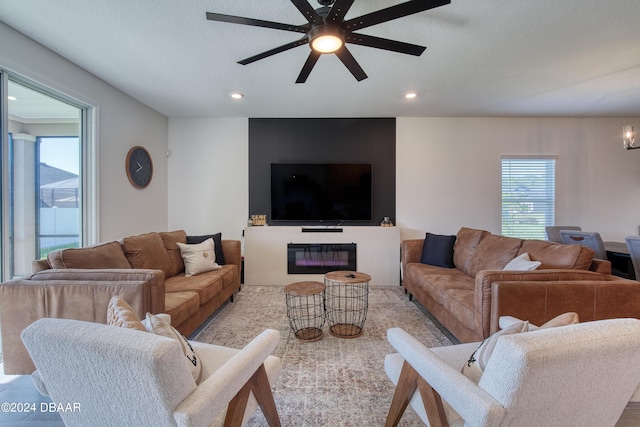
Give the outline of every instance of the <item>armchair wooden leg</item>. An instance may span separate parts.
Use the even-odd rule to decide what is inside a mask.
[[[418,375],[416,371],[405,361],[402,368],[394,394],[385,425],[385,427],[396,427],[408,405],[410,400],[417,388],[417,379]]]
[[[402,368],[385,425],[385,427],[394,427],[398,424],[408,405],[410,400],[417,389],[419,390],[427,415],[428,420],[431,427],[449,427],[440,395],[405,361]]]
[[[427,415],[428,420],[431,427],[449,427],[441,397],[422,377],[418,377],[417,380],[418,386]]]
[[[279,427],[281,426],[271,387],[269,383],[265,367],[262,364],[254,376],[254,378],[252,390],[261,409],[270,427]]]
[[[279,418],[264,364],[262,364],[250,379],[230,402],[227,410],[224,427],[237,427],[241,426],[249,396],[252,391],[270,427],[281,427]]]

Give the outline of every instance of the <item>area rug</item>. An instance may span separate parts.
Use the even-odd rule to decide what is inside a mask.
[[[395,388],[384,372],[384,356],[394,351],[386,339],[386,331],[393,327],[401,327],[429,347],[451,345],[450,341],[407,296],[399,286],[371,286],[369,296],[369,309],[362,336],[352,339],[336,338],[329,333],[328,326],[324,325],[324,338],[315,342],[304,342],[297,339],[291,330],[286,315],[285,294],[280,286],[246,286],[235,297],[233,303],[227,303],[193,339],[240,349],[266,328],[278,330],[281,335],[280,343],[274,354],[282,359],[283,370],[274,388],[274,397],[283,426],[321,427],[326,426],[383,426]],[[424,425],[410,407],[408,408],[399,425],[404,426]],[[267,426],[266,421],[259,409],[249,422],[248,426]]]

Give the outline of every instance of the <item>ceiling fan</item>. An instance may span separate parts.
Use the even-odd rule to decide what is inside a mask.
[[[304,15],[308,23],[301,25],[293,25],[250,18],[206,12],[207,20],[269,28],[305,34],[302,38],[239,61],[239,64],[246,65],[251,63],[305,44],[310,45],[311,51],[295,83],[304,83],[321,55],[335,53],[346,67],[358,81],[366,79],[367,75],[347,48],[346,43],[355,44],[417,56],[421,55],[427,47],[353,32],[354,31],[445,5],[450,3],[450,0],[412,0],[357,17],[349,20],[344,19],[354,0],[317,0],[321,7],[315,10],[306,0],[291,0],[294,6]]]

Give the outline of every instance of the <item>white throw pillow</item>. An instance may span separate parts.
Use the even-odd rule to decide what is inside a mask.
[[[478,383],[487,364],[499,338],[504,335],[514,334],[528,331],[528,322],[526,321],[514,322],[509,328],[501,329],[484,340],[474,352],[469,359],[463,366],[462,373],[477,384]]]
[[[512,334],[570,325],[579,323],[578,313],[573,312],[566,312],[551,319],[539,327],[530,323],[511,316],[501,316],[499,319],[500,330],[484,340],[463,366],[462,373],[476,383],[478,383],[500,336]]]
[[[544,323],[543,325],[539,326],[529,323],[528,331],[533,331],[539,329],[546,329],[556,327],[572,325],[579,323],[579,317],[577,313],[573,312],[566,312],[555,317]],[[500,316],[499,321],[499,326],[502,330],[508,328],[514,324],[519,322],[523,322],[522,320],[512,316]]]
[[[541,265],[541,261],[531,261],[530,257],[528,253],[523,253],[510,261],[502,270],[523,271],[529,271],[537,269]]]
[[[183,335],[168,323],[160,316],[147,313],[145,321],[143,323],[147,328],[148,332],[177,340],[181,345],[184,354],[187,360],[186,362],[197,385],[201,379],[202,369],[200,360],[188,341]]]
[[[184,261],[185,269],[185,276],[191,276],[221,268],[216,261],[213,238],[210,238],[198,244],[189,244],[177,243]]]

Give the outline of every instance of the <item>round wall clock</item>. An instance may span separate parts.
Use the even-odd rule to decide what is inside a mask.
[[[146,188],[151,181],[153,173],[153,166],[151,157],[148,151],[144,147],[138,146],[134,146],[129,151],[126,158],[126,164],[125,164],[127,176],[133,186],[139,188]]]

